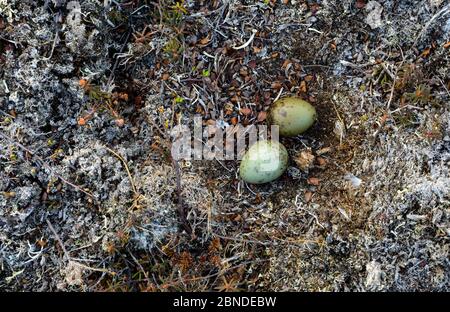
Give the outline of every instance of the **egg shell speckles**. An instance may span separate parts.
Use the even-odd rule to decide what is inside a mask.
[[[270,182],[280,177],[286,169],[288,165],[288,154],[286,148],[280,143],[276,141],[265,140],[261,140],[252,145],[246,153],[243,158],[240,165],[240,175],[243,180],[249,183],[256,184],[261,184]]]
[[[280,135],[285,136],[295,136],[304,132],[313,125],[317,115],[316,110],[311,104],[297,97],[285,97],[287,98],[282,98],[273,103],[272,107],[270,110],[268,117],[269,122],[273,125],[278,125]]]

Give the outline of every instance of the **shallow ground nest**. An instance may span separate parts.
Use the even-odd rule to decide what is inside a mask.
[[[448,74],[449,60],[450,5],[443,1],[236,1],[57,1],[0,1],[0,289],[8,290],[159,291],[313,290],[318,291],[448,290],[450,285],[449,242],[450,78]],[[171,131],[177,124],[192,126],[194,116],[201,116],[205,125],[265,124],[266,113],[274,99],[293,94],[311,102],[319,112],[316,124],[302,136],[281,139],[291,157],[288,170],[279,180],[260,186],[246,184],[238,178],[238,161],[174,161],[171,157]]]

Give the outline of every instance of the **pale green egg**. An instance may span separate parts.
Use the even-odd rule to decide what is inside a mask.
[[[280,135],[285,136],[295,136],[304,132],[313,125],[316,118],[316,109],[309,103],[297,97],[286,97],[280,99],[273,103],[268,116],[269,122],[273,125],[278,125]]]
[[[240,166],[240,177],[246,182],[254,184],[260,184],[270,182],[280,177],[286,169],[288,165],[288,154],[286,148],[280,143],[276,141],[266,140],[261,140],[252,145],[243,157]]]

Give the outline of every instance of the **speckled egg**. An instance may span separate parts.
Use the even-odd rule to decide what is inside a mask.
[[[280,177],[286,169],[288,165],[288,154],[286,148],[280,143],[276,141],[266,140],[261,140],[252,145],[243,157],[240,166],[240,177],[246,182],[254,184],[260,184],[270,182]]]
[[[273,103],[268,116],[268,119],[271,124],[279,126],[279,133],[283,136],[295,136],[304,132],[313,125],[316,118],[316,109],[309,103],[297,97],[286,97],[280,99]]]

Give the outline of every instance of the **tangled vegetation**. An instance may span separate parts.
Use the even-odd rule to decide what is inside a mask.
[[[121,0],[0,0],[0,290],[67,291],[363,291],[450,290],[449,239],[450,235],[449,172],[450,150],[450,4],[446,1],[342,0]],[[171,131],[176,125],[192,125],[194,116],[202,115],[203,125],[219,126],[265,124],[268,110],[276,98],[295,95],[313,104],[319,117],[313,127],[301,135],[281,140],[291,158],[287,171],[277,181],[260,185],[245,184],[239,177],[237,160],[174,161],[170,155]]]

